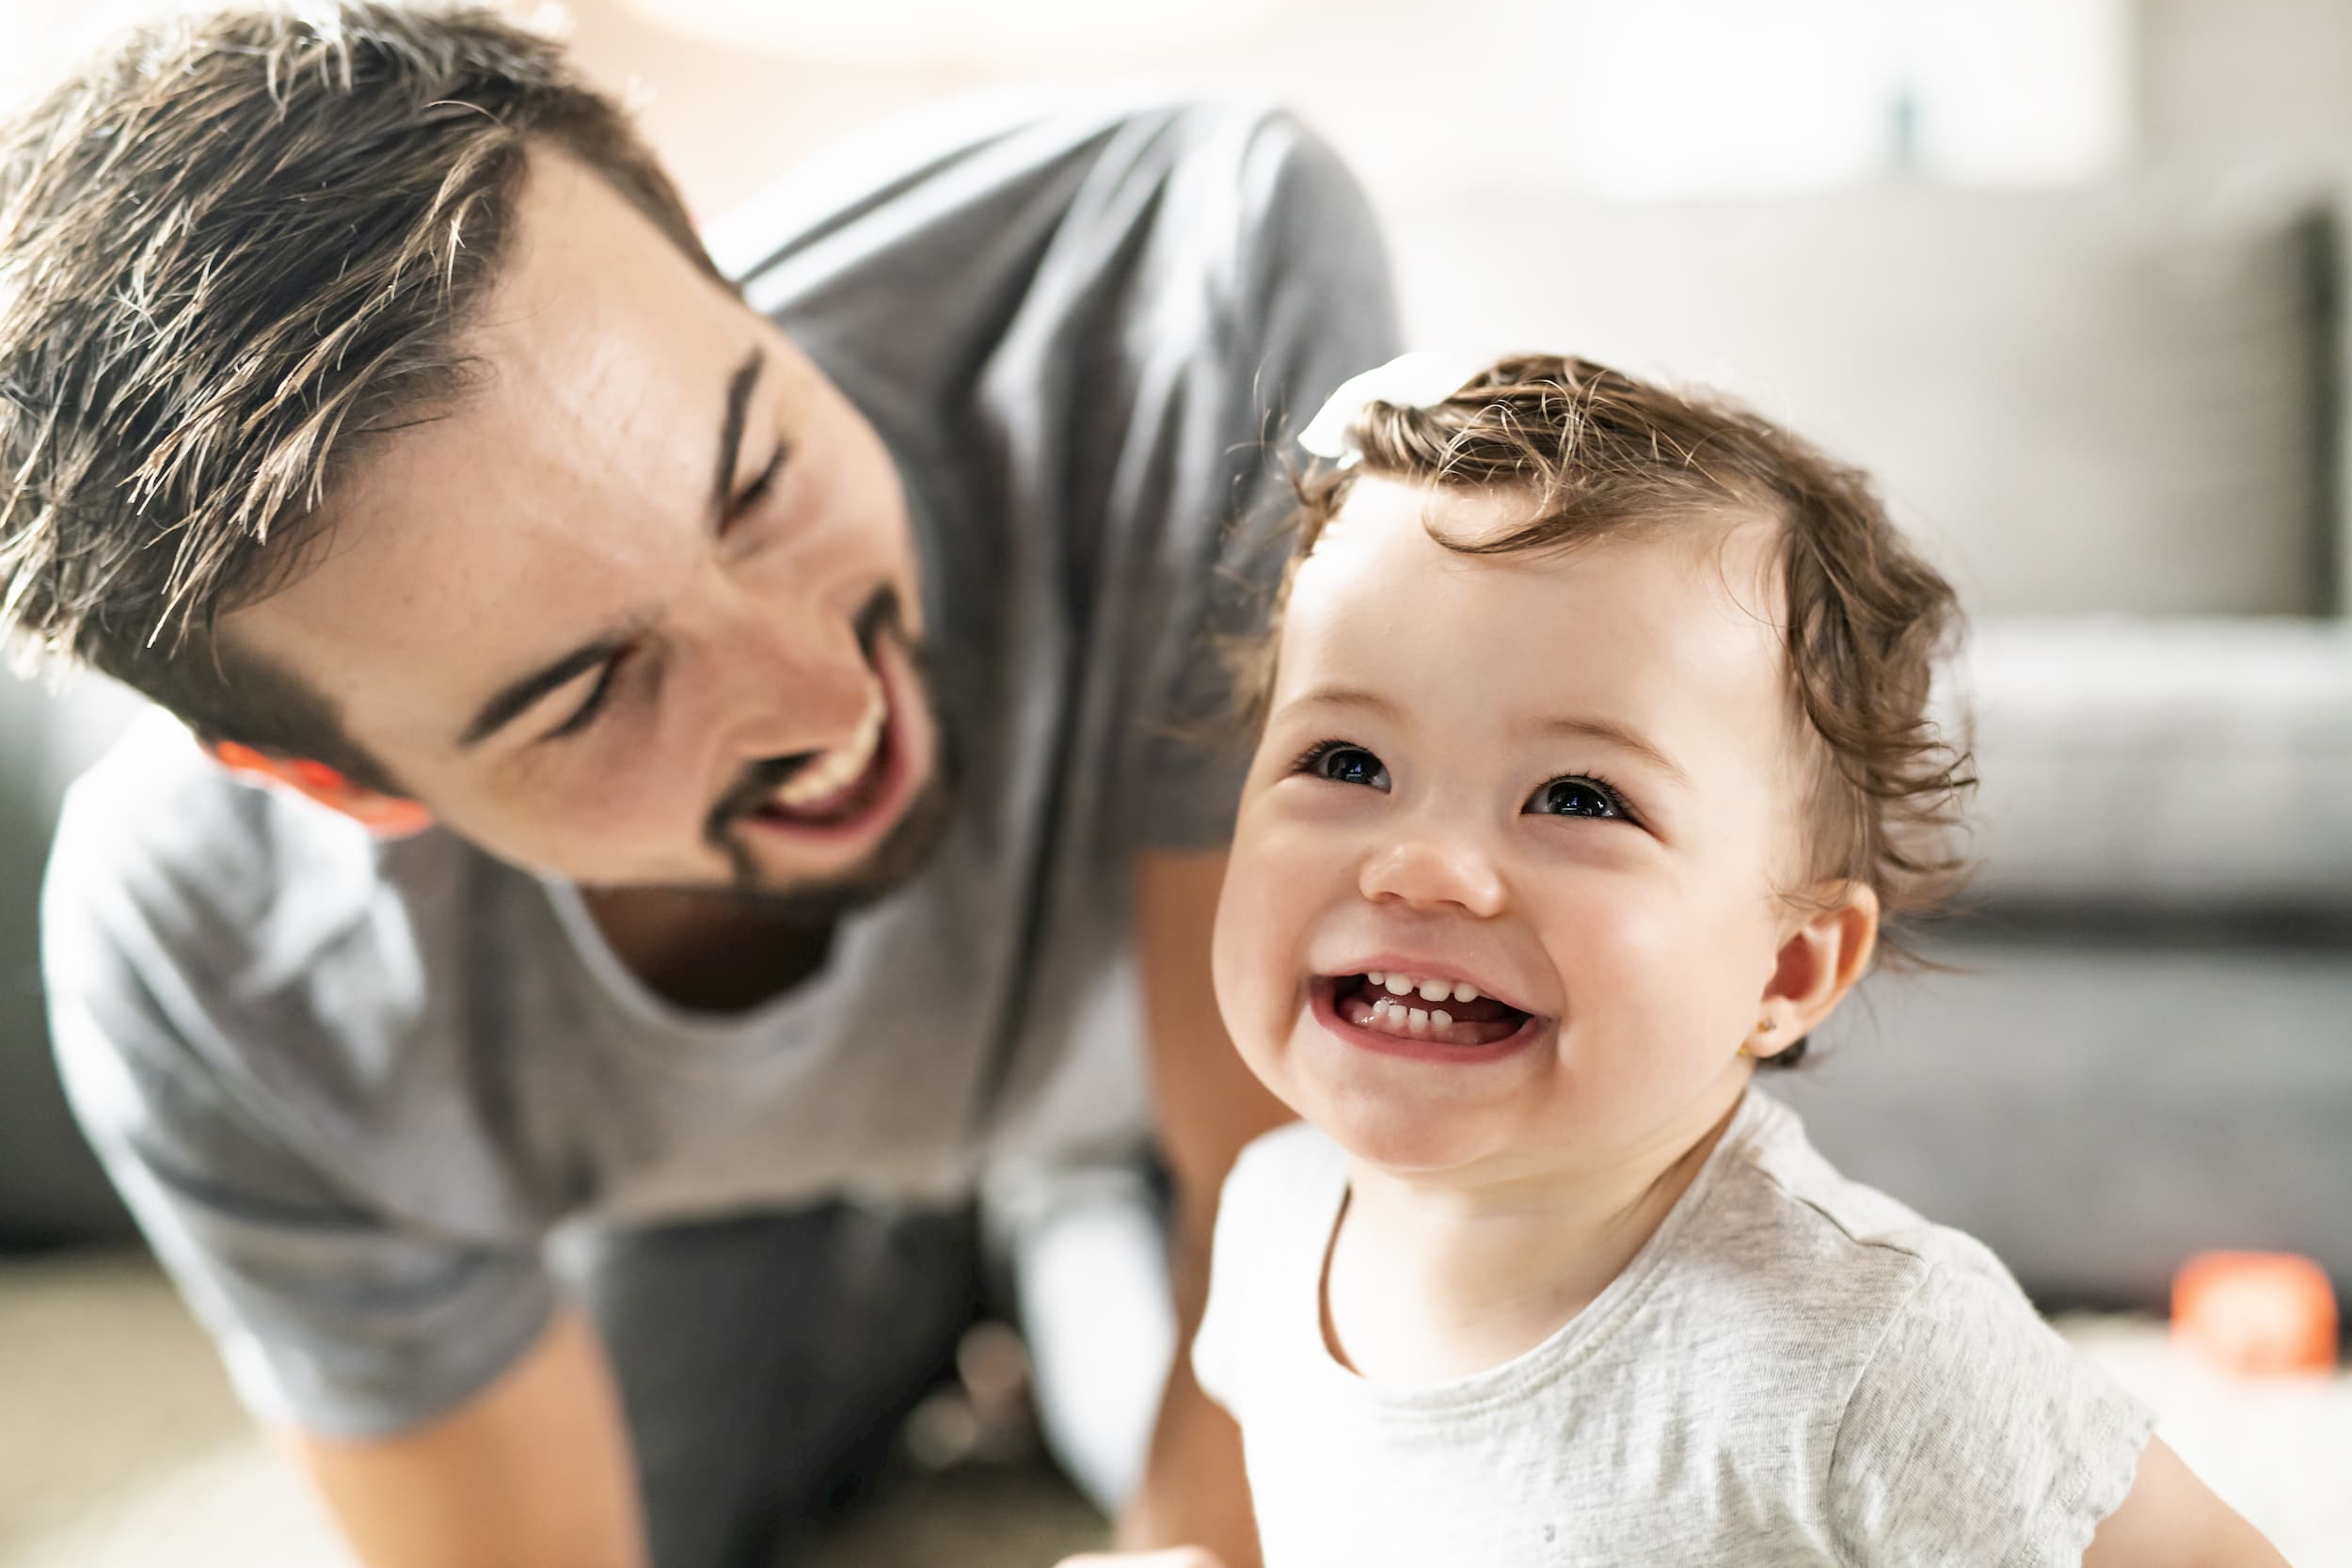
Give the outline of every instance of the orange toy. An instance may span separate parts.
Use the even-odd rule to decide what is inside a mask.
[[[2176,1274],[2172,1292],[2172,1323],[2175,1338],[2228,1370],[2246,1374],[2328,1372],[2336,1365],[2339,1312],[2327,1274],[2312,1259],[2297,1255],[2245,1252],[2212,1252],[2192,1257]]]

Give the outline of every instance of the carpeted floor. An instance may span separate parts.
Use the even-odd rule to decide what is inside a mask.
[[[209,1347],[151,1263],[134,1256],[80,1256],[0,1261],[0,1568],[331,1568],[347,1563],[320,1514],[235,1408]],[[2132,1319],[2078,1319],[2064,1325],[2077,1343],[2161,1412],[2163,1433],[2210,1483],[2268,1531],[2296,1568],[2352,1568],[2352,1378],[2253,1385],[2222,1378],[2173,1354],[2160,1331]],[[1062,1554],[1100,1544],[1102,1527],[1088,1506],[1041,1465],[972,1465],[913,1481],[844,1528],[824,1551],[819,1568],[1049,1568]]]
[[[234,1403],[212,1349],[151,1261],[136,1255],[81,1255],[0,1261],[0,1568],[349,1568],[326,1519]],[[809,1568],[1049,1568],[1065,1554],[1102,1545],[1105,1529],[1092,1508],[1041,1462],[977,1465],[911,1478],[845,1525]]]

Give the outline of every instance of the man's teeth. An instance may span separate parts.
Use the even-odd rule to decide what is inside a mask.
[[[878,682],[869,692],[868,705],[850,740],[806,764],[776,794],[774,800],[785,808],[798,809],[835,794],[862,775],[871,764],[887,717],[887,702]]]
[[[1371,986],[1376,989],[1384,988],[1393,996],[1402,997],[1417,993],[1422,1000],[1433,1003],[1452,1000],[1460,1003],[1475,1001],[1481,993],[1471,985],[1437,979],[1421,979],[1399,973],[1369,972],[1366,977]]]

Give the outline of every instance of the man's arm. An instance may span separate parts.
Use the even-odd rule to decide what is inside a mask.
[[[564,1315],[533,1248],[473,1249],[408,1229],[368,1201],[357,1159],[333,1175],[300,1117],[281,1117],[230,1046],[208,1041],[165,1001],[195,995],[202,1031],[228,1037],[262,1027],[228,999],[226,977],[245,973],[244,948],[199,929],[200,941],[149,930],[120,888],[125,877],[97,855],[120,835],[108,811],[68,809],[43,904],[45,972],[59,1069],[77,1116],[144,1231],[223,1349],[243,1393],[306,1471],[360,1560],[373,1568],[643,1568],[637,1494],[615,1395],[600,1346],[583,1322]],[[210,995],[188,981],[209,974],[224,982]]]
[[[1148,853],[1138,861],[1136,927],[1158,1132],[1175,1187],[1171,1267],[1178,1331],[1174,1357],[1141,1486],[1120,1527],[1120,1544],[1135,1548],[1196,1544],[1213,1549],[1228,1568],[1254,1568],[1260,1560],[1235,1424],[1200,1391],[1192,1374],[1189,1351],[1207,1299],[1209,1262],[1218,1193],[1235,1156],[1253,1137],[1293,1117],[1240,1061],[1217,1016],[1210,981],[1210,933],[1224,872],[1224,853]]]
[[[617,1396],[601,1345],[583,1318],[559,1313],[527,1356],[468,1403],[411,1433],[355,1442],[286,1432],[283,1438],[322,1497],[361,1563],[377,1568],[645,1568],[637,1491]]]

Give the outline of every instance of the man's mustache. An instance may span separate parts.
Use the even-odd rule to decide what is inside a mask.
[[[765,805],[785,784],[821,753],[805,752],[758,760],[747,766],[742,777],[721,797],[706,817],[706,838],[714,847],[732,856],[731,830],[736,822]],[[869,667],[874,664],[877,641],[886,628],[903,641],[898,596],[895,588],[886,585],[876,592],[861,609],[852,625],[857,642]]]

